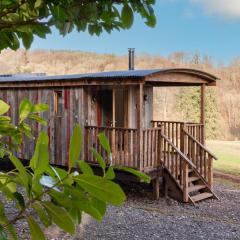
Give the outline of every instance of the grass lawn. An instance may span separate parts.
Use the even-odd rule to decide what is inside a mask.
[[[214,161],[214,169],[222,172],[240,176],[240,141],[207,141],[207,145],[210,150],[218,157],[218,160]]]

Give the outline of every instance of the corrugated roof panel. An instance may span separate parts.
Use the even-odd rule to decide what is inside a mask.
[[[68,80],[95,79],[110,78],[114,81],[114,78],[139,78],[146,77],[152,74],[165,73],[179,73],[179,74],[183,73],[196,75],[202,77],[208,78],[210,81],[214,81],[218,79],[218,78],[208,73],[198,70],[192,69],[178,68],[166,69],[159,69],[137,70],[116,71],[102,72],[95,73],[77,74],[64,75],[48,76],[36,76],[32,75],[28,76],[17,75],[9,76],[3,76],[5,75],[0,76],[0,83],[15,82],[28,82],[37,81],[35,82],[44,81],[58,81]]]
[[[112,78],[116,77],[117,78],[136,77],[136,78],[140,77],[144,77],[153,73],[155,73],[161,71],[160,69],[156,69],[152,70],[135,70],[119,71],[101,72],[97,73],[77,74],[64,75],[46,76],[23,76],[19,75],[7,76],[0,76],[0,82],[6,82],[25,81],[38,81],[65,80],[69,80],[87,78]]]

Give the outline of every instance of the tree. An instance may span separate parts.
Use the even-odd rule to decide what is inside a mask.
[[[182,87],[176,96],[176,109],[180,114],[180,116],[181,120],[189,122],[194,122],[198,123],[200,120],[200,88],[198,87]],[[219,133],[217,132],[218,130],[218,111],[216,99],[216,90],[211,88],[208,88],[206,92],[206,108],[205,112],[206,116],[206,137],[209,139],[216,139]]]
[[[21,41],[26,49],[30,48],[32,42],[35,35],[42,38],[46,38],[46,34],[51,33],[51,27],[56,27],[63,36],[69,33],[75,29],[79,32],[87,31],[92,35],[94,34],[99,35],[104,31],[109,33],[113,30],[129,29],[132,25],[134,20],[134,12],[139,13],[147,25],[151,27],[155,26],[156,20],[153,9],[153,5],[155,4],[155,0],[105,0],[103,1],[71,0],[2,0],[0,2],[0,51],[8,47],[14,50],[18,49]]]

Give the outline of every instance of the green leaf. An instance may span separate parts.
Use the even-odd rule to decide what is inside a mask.
[[[42,125],[46,126],[47,125],[47,121],[39,116],[35,114],[30,114],[28,118],[32,120],[34,120]]]
[[[75,125],[72,136],[71,136],[69,148],[69,169],[74,168],[76,164],[79,159],[80,155],[82,140],[82,138],[81,129],[79,125]]]
[[[26,33],[28,32],[23,32],[21,33],[22,39],[23,44],[26,49],[29,49],[33,41],[33,34],[30,32]]]
[[[20,104],[19,111],[20,123],[26,119],[31,111],[32,105],[28,99],[23,99]]]
[[[103,201],[111,203],[115,205],[120,205],[125,201],[126,197],[123,191],[120,187],[120,186],[115,183],[101,177],[93,175],[93,176],[82,174],[83,175],[79,175],[74,178],[77,183],[86,191],[96,198]]]
[[[36,25],[34,25],[33,32],[35,34],[39,37],[42,38],[46,38],[46,34],[51,33],[50,27],[40,24]]]
[[[9,221],[6,215],[5,214],[4,210],[4,206],[2,202],[0,200],[0,226],[5,225],[7,225],[6,230],[7,235],[11,235],[9,237],[9,239],[13,240],[17,240],[18,238],[15,230],[13,225],[8,223],[10,222]]]
[[[112,166],[110,166],[107,171],[104,177],[105,178],[109,180],[113,180],[115,177],[115,175],[114,170]]]
[[[92,198],[91,202],[94,208],[98,210],[98,211],[101,215],[103,217],[105,215],[106,211],[106,204],[105,202],[100,200],[96,198]]]
[[[24,198],[21,193],[17,192],[14,192],[13,194],[17,201],[20,207],[23,209],[25,208],[25,202]]]
[[[45,208],[50,216],[51,216],[54,223],[66,232],[71,233],[69,234],[74,234],[75,230],[75,228],[74,223],[70,215],[65,209],[54,204],[50,202],[46,201],[44,202],[42,202],[42,204]]]
[[[8,113],[8,111],[10,107],[8,104],[1,100],[0,101],[0,115],[5,114],[7,111]]]
[[[102,220],[103,216],[98,210],[98,209],[94,207],[92,203],[84,194],[82,190],[72,188],[68,188],[69,191],[72,197],[71,199],[66,192],[65,194],[62,192],[56,191],[52,191],[48,194],[57,202],[57,204],[62,206],[66,208],[73,207],[78,209],[87,213],[93,217],[98,220]]]
[[[46,171],[49,165],[49,159],[48,144],[49,142],[47,133],[44,131],[42,131],[39,136],[37,141],[35,151],[33,156],[31,160],[30,161],[30,166],[36,175],[41,174]]]
[[[36,113],[43,112],[49,110],[49,106],[46,104],[35,104],[37,105],[33,105],[31,109],[31,113]]]
[[[125,4],[122,9],[121,15],[121,19],[124,27],[126,27],[128,29],[132,26],[134,18],[133,12],[131,8],[128,4]]]
[[[130,173],[136,176],[141,180],[147,183],[150,183],[151,179],[150,177],[143,173],[134,169],[127,167],[114,167],[114,169],[125,171]]]
[[[79,160],[79,165],[80,169],[82,172],[83,173],[89,175],[94,175],[94,173],[92,169],[89,164],[82,160],[80,162]]]
[[[71,216],[76,225],[77,225],[81,223],[81,219],[82,213],[80,209],[76,207],[72,208],[69,210],[69,213]]]
[[[4,229],[0,229],[0,240],[8,240],[7,235],[3,230]]]
[[[13,155],[11,155],[10,158],[11,161],[19,172],[19,178],[27,191],[28,191],[29,187],[29,185],[28,187],[29,181],[28,174],[25,168],[19,159],[17,158]]]
[[[102,168],[104,173],[105,173],[106,165],[106,164],[102,156],[94,149],[92,149],[93,154],[94,156],[97,160],[101,168]]]
[[[147,21],[145,22],[147,26],[148,25],[150,27],[154,27],[156,24],[156,18],[154,14],[153,14],[149,16]]]
[[[98,136],[99,141],[102,146],[106,151],[108,154],[109,156],[111,152],[111,150],[108,139],[107,138],[104,133],[99,133]]]
[[[43,232],[42,231],[40,227],[35,221],[32,216],[27,216],[26,218],[28,223],[31,235],[32,240],[44,240],[46,239]]]
[[[39,217],[39,218],[44,225],[45,227],[49,227],[51,224],[51,219],[47,212],[46,211],[41,205],[39,202],[36,202],[32,204],[32,208],[35,210]]]
[[[66,18],[65,10],[60,6],[58,5],[54,5],[51,10],[52,10],[53,17],[56,18],[57,21],[61,22],[65,22]]]
[[[36,0],[34,6],[34,8],[38,8],[42,5],[43,1],[44,0]]]
[[[6,174],[0,174],[0,181],[2,185],[6,186],[9,190],[10,192],[14,193],[16,190],[16,183],[11,180],[10,176],[9,176]]]
[[[10,123],[9,122],[11,121],[11,118],[7,116],[0,116],[0,122]]]

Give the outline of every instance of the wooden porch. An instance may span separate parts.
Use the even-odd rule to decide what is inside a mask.
[[[184,202],[196,202],[203,199],[211,197],[216,197],[212,190],[213,182],[213,178],[212,161],[217,158],[204,146],[204,125],[199,123],[190,123],[166,121],[151,121],[152,127],[143,130],[127,128],[107,127],[85,126],[85,159],[92,164],[98,164],[91,151],[93,147],[103,156],[106,162],[110,165],[131,167],[147,174],[152,177],[154,184],[157,198],[159,194],[159,176],[163,177],[165,181],[165,193]],[[112,151],[112,157],[108,158],[106,153],[97,140],[97,136],[101,131],[108,137]]]

